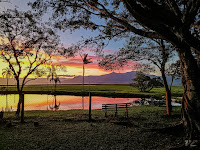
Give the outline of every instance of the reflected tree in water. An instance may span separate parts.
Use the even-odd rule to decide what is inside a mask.
[[[53,82],[54,86],[54,88],[52,92],[54,93],[54,104],[53,106],[49,106],[49,107],[52,111],[53,109],[58,110],[60,105],[60,104],[61,103],[57,104],[56,94],[57,86],[58,82],[61,83],[59,76],[57,74],[58,71],[66,71],[65,67],[61,65],[50,64],[49,68],[48,66],[47,69],[47,74],[48,72],[47,79],[51,82]]]

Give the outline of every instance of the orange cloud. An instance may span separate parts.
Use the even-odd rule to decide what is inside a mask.
[[[80,55],[78,55],[74,57],[67,58],[63,56],[59,55],[54,55],[53,58],[53,63],[57,65],[61,65],[66,66],[67,70],[67,74],[70,75],[82,75],[82,71],[83,65],[82,59]],[[93,63],[85,64],[86,73],[87,71],[86,76],[89,75],[100,75],[107,74],[111,72],[113,72],[108,70],[107,71],[99,67],[98,64],[99,60],[101,60],[101,58],[97,56],[90,54],[89,53],[88,58],[90,58],[92,62]],[[121,72],[125,72],[132,71],[135,65],[135,62],[129,61],[124,67],[117,71]],[[116,51],[112,50],[105,50],[106,53],[113,53]]]

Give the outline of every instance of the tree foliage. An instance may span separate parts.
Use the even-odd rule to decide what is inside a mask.
[[[167,115],[171,115],[172,110],[171,101],[171,91],[169,88],[166,76],[167,63],[173,59],[176,55],[175,50],[174,52],[175,47],[163,40],[153,39],[153,40],[136,36],[129,38],[123,48],[115,54],[111,55],[112,54],[103,57],[103,59],[99,62],[99,66],[107,70],[110,69],[117,69],[121,67],[123,67],[123,65],[129,65],[129,61],[134,61],[138,63],[132,68],[136,69],[136,68],[144,72],[154,72],[155,68],[159,70],[161,74],[166,93],[166,101]]]
[[[173,63],[169,64],[169,66],[166,71],[166,74],[170,75],[172,79],[171,83],[171,87],[173,82],[173,81],[181,78],[181,74],[183,73],[180,66],[180,60],[177,61]]]
[[[17,81],[18,91],[21,91],[28,80],[28,78],[31,74],[35,74],[37,76],[41,76],[44,72],[38,67],[48,62],[51,58],[50,54],[54,52],[56,47],[58,43],[58,36],[54,33],[52,29],[45,27],[45,25],[40,23],[37,15],[29,12],[20,12],[16,10],[12,11],[8,11],[1,14],[0,23],[0,31],[1,41],[0,47],[1,51],[0,56],[2,60],[8,64],[11,71]],[[22,82],[21,87],[19,87],[19,78],[23,78]]]
[[[139,68],[143,71],[148,72],[153,72],[155,71],[155,67],[159,69],[160,70],[167,70],[167,65],[166,67],[167,62],[172,61],[175,56],[177,55],[175,51],[173,50],[175,49],[171,44],[166,42],[166,41],[154,39],[153,40],[146,38],[145,38],[138,36],[135,36],[128,38],[123,48],[122,48],[117,52],[114,54],[105,55],[101,61],[99,63],[100,67],[104,68],[106,70],[112,70],[117,69],[124,66],[125,65],[130,61],[132,61],[137,62],[137,66],[132,66],[138,68]]]
[[[2,76],[8,78],[6,79],[13,77],[13,73],[11,69],[7,67],[8,68],[3,68],[2,71]]]
[[[147,2],[138,0],[113,0],[109,1],[103,0],[91,0],[87,1],[83,0],[68,0],[64,1],[60,0],[36,0],[35,2],[31,3],[32,7],[39,10],[41,14],[47,12],[52,12],[51,21],[54,21],[54,26],[62,30],[70,29],[71,30],[80,29],[80,27],[87,29],[93,30],[97,30],[101,32],[101,38],[109,38],[120,37],[124,36],[127,37],[131,33],[150,38],[161,39],[167,40],[171,43],[178,45],[181,43],[178,41],[183,41],[198,50],[200,45],[194,41],[198,42],[197,35],[199,35],[199,16],[198,12],[200,3],[199,1],[192,1],[188,2],[181,0],[176,1],[172,0],[163,1],[153,0]],[[187,35],[191,38],[182,38]],[[184,35],[179,34],[184,31]],[[102,21],[97,21],[96,17],[97,18]]]
[[[61,82],[58,74],[58,71],[62,71],[66,72],[66,70],[65,66],[53,64],[51,62],[49,65],[48,63],[47,72],[46,70],[47,76],[47,78],[49,81],[54,83],[54,91],[56,91],[57,83],[60,82]]]
[[[141,92],[148,92],[154,88],[155,87],[161,87],[163,86],[162,81],[160,78],[161,77],[151,78],[147,75],[145,75],[145,74],[141,72],[137,72],[136,74],[136,78],[133,79],[133,83],[131,83],[131,86],[138,88],[140,91]]]
[[[84,83],[85,69],[85,64],[87,64],[92,63],[91,58],[87,58],[88,56],[88,54],[82,54],[80,53],[81,58],[83,63],[83,72],[82,85],[82,91],[84,91]]]
[[[18,116],[20,111],[20,107],[22,100],[23,96],[22,95],[23,89],[26,83],[37,78],[41,76],[45,73],[43,69],[39,67],[51,60],[51,55],[55,50],[58,44],[58,37],[51,28],[47,27],[46,25],[41,23],[37,14],[33,14],[30,12],[22,12],[15,10],[9,10],[0,14],[0,38],[1,36],[0,45],[0,58],[6,63],[7,63],[17,83],[17,89],[20,97],[16,114]],[[30,75],[34,75],[36,77],[29,79]],[[20,78],[22,78],[22,82],[20,82]],[[23,122],[23,117],[22,120]]]

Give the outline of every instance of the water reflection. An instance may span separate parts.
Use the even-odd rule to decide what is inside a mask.
[[[60,101],[58,105],[57,103],[57,97],[58,96],[54,95],[54,104],[53,105],[49,105],[50,110],[55,110],[55,111],[59,109],[60,105]],[[48,106],[47,108],[48,111]],[[46,104],[48,105],[48,103]]]
[[[50,107],[48,106],[52,106],[59,105],[60,103],[59,110],[82,109],[88,109],[89,107],[89,97],[87,96],[82,97],[82,96],[59,95],[56,96],[56,104],[54,95],[50,95],[42,94],[44,95],[36,94],[25,94],[25,110],[49,110]],[[103,103],[111,103],[109,104],[116,103],[125,103],[129,102],[130,103],[138,99],[139,98],[111,98],[105,97],[93,96],[92,99],[92,109],[101,109]],[[0,108],[5,111],[6,105],[9,112],[10,111],[16,111],[17,108],[16,108],[19,97],[17,94],[9,94],[11,95],[7,95],[7,106],[6,103],[6,95],[0,95]]]

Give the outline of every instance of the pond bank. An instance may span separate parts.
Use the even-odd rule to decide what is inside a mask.
[[[110,97],[115,98],[149,98],[153,95],[140,94],[124,93],[108,92],[110,93],[106,92],[108,93],[100,92],[90,92],[91,95],[94,96]],[[89,92],[76,92],[78,91],[74,92],[60,91],[55,92],[47,91],[25,91],[22,93],[27,94],[41,94],[58,95],[66,95],[83,96],[88,96],[89,94]],[[0,94],[18,94],[18,92],[16,91],[0,91]],[[154,96],[154,98],[159,99],[163,98],[160,96]]]

